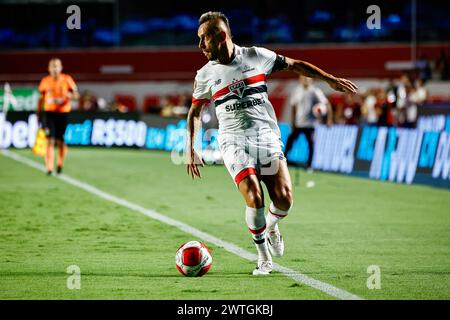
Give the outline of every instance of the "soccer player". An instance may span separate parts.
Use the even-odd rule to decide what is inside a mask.
[[[63,167],[65,156],[67,152],[67,146],[64,142],[64,135],[67,125],[67,115],[71,110],[71,99],[75,99],[79,96],[75,82],[70,75],[62,73],[63,66],[61,60],[57,58],[53,58],[49,61],[48,68],[49,75],[43,78],[40,83],[39,88],[40,96],[37,109],[38,118],[45,130],[48,142],[45,157],[45,162],[47,170],[47,174],[51,175],[54,169],[54,155],[55,141],[57,146],[57,173],[61,173]]]
[[[314,113],[313,107],[319,104],[323,105],[326,109],[327,125],[332,125],[332,110],[331,105],[321,90],[312,84],[312,79],[301,75],[299,77],[299,85],[293,93],[290,100],[290,104],[292,109],[292,131],[287,141],[285,151],[287,156],[293,145],[293,143],[302,132],[304,134],[308,144],[309,152],[306,166],[308,170],[311,170],[313,151],[313,142],[314,126],[318,121],[317,117],[321,117],[321,115],[317,116]]]
[[[279,230],[278,222],[287,216],[293,203],[291,181],[281,144],[280,133],[273,108],[268,98],[266,80],[268,75],[277,71],[291,71],[327,82],[334,90],[355,93],[358,88],[348,80],[335,77],[307,62],[286,57],[264,48],[256,47],[241,47],[233,43],[228,18],[220,12],[206,12],[199,19],[198,27],[199,47],[209,62],[196,73],[192,103],[187,119],[187,140],[186,159],[187,173],[193,177],[201,177],[198,165],[203,166],[203,162],[194,149],[195,138],[201,123],[201,109],[213,99],[219,124],[218,140],[224,163],[246,203],[245,220],[254,240],[258,253],[257,268],[253,271],[254,275],[269,275],[273,269],[272,256],[282,256],[284,251],[284,242]],[[265,182],[271,201],[266,217],[265,214],[263,190],[259,181]]]

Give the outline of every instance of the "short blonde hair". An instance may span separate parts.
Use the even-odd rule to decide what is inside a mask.
[[[231,31],[228,19],[224,13],[218,12],[208,11],[210,12],[203,13],[200,17],[198,21],[198,26],[202,25],[204,23],[209,21],[220,20],[224,22],[226,26],[228,32],[231,37]]]

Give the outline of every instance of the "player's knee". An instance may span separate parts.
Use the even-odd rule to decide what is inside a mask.
[[[263,198],[261,194],[258,192],[256,193],[249,194],[248,198],[247,199],[247,205],[254,208],[259,208],[263,206],[264,206]]]
[[[293,198],[292,189],[288,186],[284,186],[279,190],[278,197],[276,205],[279,209],[287,211],[292,207],[293,202]]]

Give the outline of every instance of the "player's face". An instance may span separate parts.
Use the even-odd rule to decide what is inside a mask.
[[[211,32],[211,28],[208,28],[209,24],[207,22],[200,25],[198,31],[199,43],[199,47],[208,60],[212,61],[217,60],[218,56],[219,46],[219,42],[218,35]]]
[[[62,70],[62,64],[60,60],[56,59],[55,60],[51,60],[49,63],[48,69],[49,73],[51,76],[56,78],[57,77],[61,74]]]
[[[300,80],[301,85],[302,85],[306,88],[308,88],[310,85],[312,81],[312,79],[304,76],[300,76],[299,80]]]

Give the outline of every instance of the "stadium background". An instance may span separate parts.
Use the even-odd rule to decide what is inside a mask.
[[[85,164],[83,154],[91,152],[104,161],[111,150],[83,148],[91,146],[142,149],[152,154],[148,149],[181,152],[184,144],[185,120],[190,103],[193,80],[196,72],[206,61],[197,47],[197,17],[206,10],[219,10],[228,15],[236,44],[263,46],[285,55],[308,61],[333,74],[351,79],[361,88],[358,95],[350,96],[334,92],[324,84],[316,82],[331,102],[334,112],[334,126],[317,128],[313,165],[318,171],[335,172],[408,184],[415,183],[450,188],[450,79],[449,4],[439,1],[345,1],[294,1],[280,5],[279,1],[217,1],[207,7],[200,1],[165,1],[156,5],[148,1],[74,1],[0,0],[0,82],[10,84],[15,101],[5,91],[0,89],[0,105],[4,107],[0,120],[0,146],[5,149],[26,149],[19,154],[32,158],[29,148],[33,146],[38,125],[34,112],[38,98],[37,85],[46,72],[48,60],[53,57],[61,58],[65,72],[73,76],[81,94],[80,100],[73,102],[73,110],[65,137],[72,147],[68,157]],[[423,79],[428,93],[427,99],[418,103],[418,115],[411,129],[395,118],[396,104],[388,99],[403,74],[409,76],[412,91],[417,90],[417,79]],[[269,95],[279,120],[284,142],[289,135],[291,118],[289,96],[298,83],[295,74],[277,73],[269,78]],[[221,163],[216,141],[217,125],[212,105],[203,114],[203,131],[198,146],[204,149],[206,163]],[[301,135],[287,158],[301,165],[307,158],[308,148],[305,140]],[[81,30],[69,30],[65,24],[70,14],[65,11],[73,3],[81,8]],[[368,30],[366,23],[370,14],[365,11],[372,3],[381,7],[381,29]],[[375,108],[383,113],[374,121],[367,118],[365,103],[369,95],[376,98]],[[336,177],[314,173],[316,181],[335,181]],[[377,181],[371,188],[393,192],[388,185]],[[445,202],[439,202],[430,212],[449,211]],[[168,163],[171,159],[156,152],[154,157]],[[449,195],[445,192],[428,198],[442,200]],[[357,207],[355,198],[348,201],[348,208]],[[438,292],[435,296],[448,298],[448,291]],[[442,224],[448,226],[448,217],[439,217]],[[420,213],[427,209],[420,207],[413,209]],[[320,195],[312,195],[311,199],[320,199]],[[165,175],[152,177],[161,180]],[[409,201],[407,195],[399,197]],[[401,189],[406,195],[409,189]]]
[[[174,138],[164,130],[164,123],[147,114],[163,116],[180,129],[183,124],[178,121],[184,118],[190,105],[190,95],[195,71],[203,65],[205,59],[196,48],[196,22],[199,14],[204,11],[199,1],[188,5],[169,1],[156,7],[144,1],[81,1],[81,30],[69,30],[66,25],[68,1],[5,1],[1,4],[4,18],[1,23],[0,81],[9,82],[20,101],[9,109],[19,111],[34,111],[38,99],[36,85],[45,73],[45,67],[50,57],[57,56],[63,60],[65,70],[77,80],[82,97],[74,103],[74,110],[86,112],[121,112],[111,117],[118,119],[124,114],[139,113],[149,127],[145,143],[135,145],[167,150],[172,147]],[[327,95],[334,110],[335,124],[403,126],[395,121],[395,103],[389,103],[389,81],[397,81],[402,74],[408,74],[413,79],[423,78],[426,82],[427,100],[419,102],[418,129],[436,132],[448,132],[450,125],[447,117],[449,97],[449,44],[445,37],[448,26],[447,20],[443,15],[447,6],[441,3],[404,1],[382,3],[381,29],[368,29],[366,23],[370,14],[366,12],[369,2],[334,4],[328,1],[288,3],[281,8],[273,1],[240,3],[229,1],[212,5],[230,16],[235,41],[242,45],[253,44],[265,46],[287,56],[298,57],[318,65],[332,73],[354,80],[360,88],[360,96],[347,96],[333,92],[325,84],[317,84]],[[357,155],[358,144],[349,152],[353,154],[353,162],[369,161],[369,167],[363,163],[356,163],[354,170],[342,169],[339,161],[334,165],[314,162],[316,169],[359,174],[385,180],[389,179],[404,182],[418,181],[448,187],[448,134],[426,133],[425,141],[408,133],[418,146],[397,156],[398,167],[412,165],[419,175],[409,178],[385,161],[376,168],[372,166],[372,150],[364,159]],[[281,73],[271,76],[269,91],[279,121],[289,124],[291,114],[289,96],[297,84],[294,74]],[[369,121],[364,105],[368,96],[377,97],[376,109],[387,108],[376,120]],[[304,139],[300,137],[289,157],[292,161],[305,162],[308,150]],[[102,142],[84,141],[70,130],[81,130],[81,114],[77,125],[69,128],[68,144],[102,145]],[[217,127],[212,106],[203,117],[206,128]],[[3,147],[15,146],[12,132],[8,133],[3,132]],[[388,134],[371,131],[373,135],[367,148],[374,150],[376,141]],[[283,129],[285,142],[290,130],[288,126]],[[401,135],[394,128],[389,135]],[[391,157],[383,152],[378,157]],[[41,19],[32,19],[32,15],[38,15]],[[384,149],[395,151],[395,146]],[[330,150],[330,158],[336,151]]]

